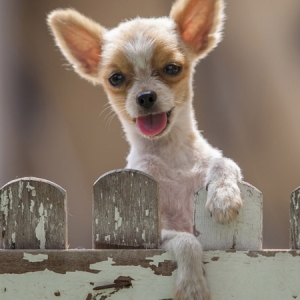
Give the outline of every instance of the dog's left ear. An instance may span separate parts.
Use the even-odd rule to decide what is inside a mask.
[[[224,4],[223,0],[177,0],[172,7],[170,14],[170,18],[174,20],[177,25],[177,29],[183,40],[187,45],[191,51],[195,54],[197,58],[202,58],[211,50],[216,46],[221,39],[221,33],[224,16],[223,9],[224,11]]]

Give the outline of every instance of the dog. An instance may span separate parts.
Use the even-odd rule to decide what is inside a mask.
[[[208,192],[206,208],[216,222],[226,224],[235,219],[242,204],[240,193],[237,183],[242,180],[241,169],[230,159],[223,157],[221,151],[212,147],[204,138],[198,130],[192,105],[193,94],[192,81],[195,66],[197,62],[208,54],[221,41],[224,16],[224,0],[176,0],[172,6],[169,17],[151,18],[137,18],[121,23],[115,28],[109,30],[72,9],[59,9],[50,13],[47,20],[57,45],[78,74],[94,84],[102,84],[113,109],[118,115],[130,147],[126,168],[140,170],[153,176],[159,182],[161,205],[160,211],[162,232],[161,237],[161,246],[171,253],[177,262],[178,268],[174,296],[175,300],[206,300],[210,298],[209,288],[203,270],[201,243],[193,234],[194,193],[200,186],[206,186]]]

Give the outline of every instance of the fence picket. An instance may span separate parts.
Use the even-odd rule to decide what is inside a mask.
[[[66,191],[52,182],[37,178],[29,177],[25,177],[9,182],[0,189],[0,249],[65,249],[67,244],[67,237],[66,233],[67,229],[66,209]]]
[[[142,248],[155,249],[159,247],[160,236],[158,210],[158,183],[150,176],[137,170],[117,170],[105,174],[98,179],[94,185],[93,220],[93,244],[96,249],[133,249]]]
[[[291,248],[294,249],[300,249],[300,187],[299,187],[294,191],[292,192],[290,200],[290,230]]]
[[[227,225],[222,225],[214,222],[205,208],[205,205],[207,197],[207,191],[204,189],[200,189],[195,195],[195,233],[199,238],[204,250],[226,250],[230,249],[241,250],[257,250],[262,249],[262,206],[263,202],[262,193],[254,187],[247,183],[241,182],[239,185],[243,202],[243,206],[236,220]]]

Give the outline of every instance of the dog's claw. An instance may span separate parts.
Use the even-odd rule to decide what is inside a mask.
[[[209,182],[206,186],[206,190],[207,192],[210,184]]]

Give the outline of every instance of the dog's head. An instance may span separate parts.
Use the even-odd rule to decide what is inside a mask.
[[[169,17],[144,19],[140,18],[121,23],[118,27],[108,30],[72,9],[56,10],[49,15],[48,22],[53,33],[57,44],[78,74],[94,83],[102,83],[112,106],[117,113],[125,129],[136,131],[146,137],[153,138],[161,137],[169,132],[179,115],[181,110],[192,99],[191,79],[195,63],[213,49],[220,40],[223,15],[223,0],[177,0],[173,6]]]

